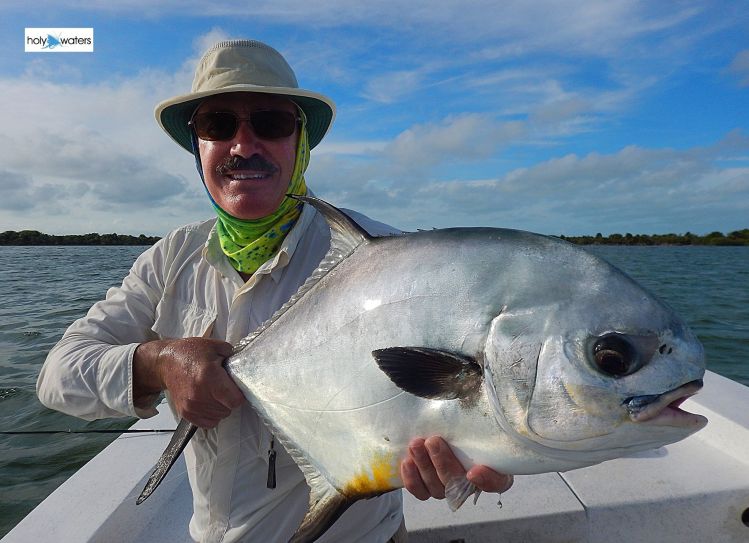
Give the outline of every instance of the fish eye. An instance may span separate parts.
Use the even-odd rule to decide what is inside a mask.
[[[632,344],[625,338],[617,334],[610,334],[601,337],[593,344],[593,359],[597,368],[602,372],[608,375],[617,377],[627,375],[638,368],[636,350]]]

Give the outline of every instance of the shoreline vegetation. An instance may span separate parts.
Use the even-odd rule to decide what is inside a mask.
[[[154,236],[146,236],[142,233],[138,236],[126,235],[113,233],[107,234],[92,233],[79,235],[51,235],[32,230],[25,230],[21,231],[7,231],[0,233],[0,246],[50,246],[99,245],[153,245],[161,238]]]
[[[688,232],[684,234],[662,234],[648,235],[627,233],[623,235],[617,233],[604,237],[600,232],[594,236],[558,236],[562,239],[580,245],[627,245],[640,246],[663,245],[678,245],[685,246],[689,245],[710,246],[749,246],[749,229],[742,229],[725,234],[717,231],[701,236]]]
[[[648,235],[627,233],[604,236],[600,233],[593,236],[557,236],[561,239],[580,245],[635,245],[640,246],[665,245],[734,246],[749,246],[749,229],[742,229],[725,234],[717,231],[701,236],[688,232],[684,234],[662,234]],[[140,235],[136,236],[112,233],[108,234],[91,233],[80,235],[51,235],[32,230],[8,231],[0,233],[0,246],[62,246],[85,245],[154,245],[161,237]]]

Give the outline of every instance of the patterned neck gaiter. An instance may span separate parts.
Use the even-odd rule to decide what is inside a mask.
[[[286,197],[274,213],[255,220],[246,220],[237,218],[224,211],[211,197],[211,201],[218,216],[216,227],[220,246],[234,268],[241,273],[252,274],[265,262],[275,255],[289,231],[291,230],[299,217],[303,206],[302,202]],[[287,193],[298,195],[306,195],[307,191],[304,174],[309,163],[310,153],[304,115],[302,121],[294,168]],[[202,178],[202,168],[200,164],[196,140],[193,145],[199,169]]]

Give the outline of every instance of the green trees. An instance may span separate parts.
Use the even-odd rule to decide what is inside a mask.
[[[62,235],[58,236],[46,234],[33,230],[24,230],[20,231],[7,231],[0,233],[0,245],[152,245],[161,238],[157,237],[141,235],[137,236],[128,235],[91,233],[82,235]]]
[[[617,233],[605,236],[598,232],[595,236],[558,236],[562,239],[581,245],[690,245],[731,246],[749,245],[749,229],[742,229],[725,234],[715,231],[703,236],[696,235],[690,232],[683,234],[676,234],[672,233],[648,235],[627,233],[623,235]],[[7,231],[0,233],[0,245],[152,245],[161,238],[142,234],[138,236],[115,234],[117,233],[105,234],[92,233],[80,235],[51,235],[33,230],[24,230],[20,231]]]
[[[726,235],[718,231],[712,232],[704,236],[699,236],[689,232],[682,235],[673,233],[663,234],[647,235],[627,233],[623,236],[617,233],[605,236],[599,233],[594,236],[559,236],[560,238],[577,244],[588,245],[596,244],[603,245],[699,245],[728,246],[749,245],[749,228],[733,231]]]

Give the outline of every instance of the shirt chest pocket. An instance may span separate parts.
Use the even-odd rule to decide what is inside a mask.
[[[158,334],[161,339],[169,339],[193,337],[210,337],[211,330],[216,318],[216,312],[182,300],[172,296],[165,295],[156,307],[155,321],[152,329]]]

